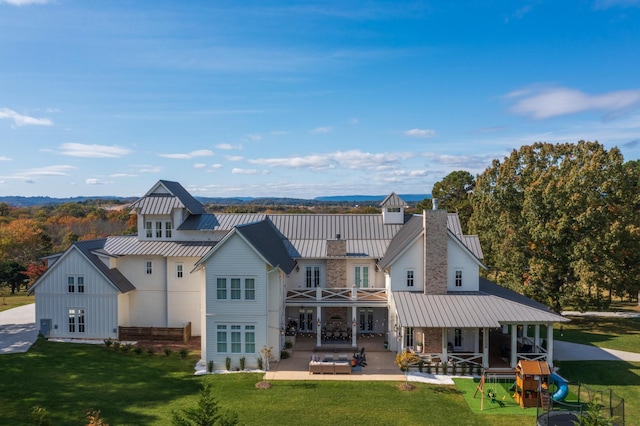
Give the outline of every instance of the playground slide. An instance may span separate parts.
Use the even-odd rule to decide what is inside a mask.
[[[551,398],[555,401],[562,402],[567,396],[569,391],[568,384],[564,379],[555,373],[550,373],[550,383],[555,384],[557,388],[556,392],[551,395]]]

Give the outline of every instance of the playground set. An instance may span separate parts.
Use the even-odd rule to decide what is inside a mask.
[[[513,384],[509,387],[510,397],[518,403],[521,408],[538,407],[546,410],[549,405],[549,399],[556,401],[563,401],[568,396],[568,383],[558,375],[550,371],[548,364],[543,361],[520,360],[514,370],[497,369],[487,369],[483,370],[481,378],[473,397],[481,392],[481,411],[484,410],[484,401],[486,396],[490,402],[503,406],[507,397],[506,393],[500,397],[498,389],[502,388],[501,382],[515,378]],[[550,394],[550,386],[555,386],[556,391]]]

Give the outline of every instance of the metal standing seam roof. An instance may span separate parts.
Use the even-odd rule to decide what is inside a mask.
[[[179,225],[178,230],[209,231],[229,231],[238,225],[260,221],[266,218],[266,214],[203,214],[199,215],[190,215],[183,223]]]
[[[218,242],[214,241],[142,241],[138,240],[137,236],[117,236],[113,237],[108,237],[104,248],[109,254],[121,256],[128,255],[153,255],[169,257],[202,257]]]
[[[416,239],[423,231],[423,215],[417,215],[411,217],[391,241],[386,251],[380,261],[379,264],[380,269],[384,269],[392,263],[395,258],[408,248],[410,243]]]
[[[132,290],[135,290],[135,286],[116,268],[110,268],[93,252],[98,252],[103,249],[106,241],[106,239],[99,239],[95,240],[81,241],[74,243],[74,245],[111,283],[121,292],[125,293]]]
[[[401,206],[405,206],[406,204],[407,203],[394,192],[393,192],[387,196],[382,202],[381,200],[380,206],[396,206],[394,207]]]
[[[285,247],[282,243],[282,238],[271,222],[267,220],[243,225],[236,226],[236,232],[242,236],[259,254],[273,267],[278,267],[288,274],[292,271],[296,263],[289,255]]]
[[[191,214],[205,214],[206,212],[204,206],[191,195],[180,183],[171,181],[163,180],[158,181],[172,194],[178,198]]]
[[[153,195],[142,198],[133,203],[129,207],[132,209],[138,209],[138,214],[149,215],[166,215],[171,214],[173,209],[178,208],[183,208],[185,207],[178,198],[168,194],[160,194],[158,195]]]
[[[293,258],[314,258],[318,259],[327,258],[326,251],[327,240],[285,240],[285,246],[289,254]],[[389,244],[389,240],[347,240],[347,258],[354,258],[361,257],[366,258],[381,258],[384,254]]]
[[[560,315],[492,295],[479,292],[475,294],[459,294],[429,295],[418,292],[391,292],[396,304],[400,323],[402,327],[455,328],[478,328],[483,327],[496,328],[505,324],[520,323],[543,323],[564,322],[569,321]]]

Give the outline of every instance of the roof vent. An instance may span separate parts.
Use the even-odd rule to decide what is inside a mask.
[[[437,198],[433,198],[432,201],[432,209],[434,210],[438,210],[438,200]]]

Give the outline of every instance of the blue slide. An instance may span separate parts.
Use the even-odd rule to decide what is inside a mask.
[[[551,396],[552,400],[560,402],[563,401],[567,396],[569,391],[568,384],[564,379],[555,373],[550,373],[550,383],[555,384],[557,389]]]

